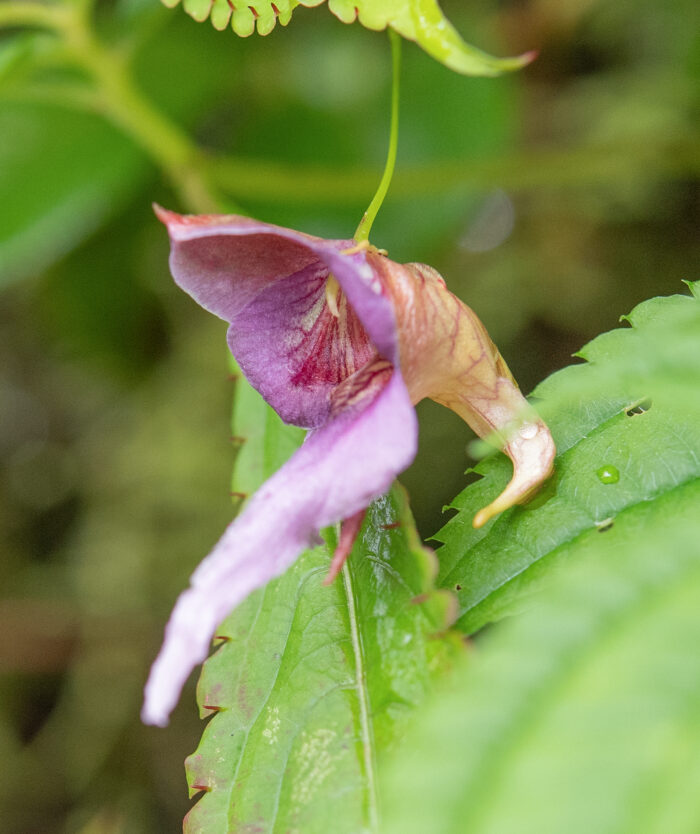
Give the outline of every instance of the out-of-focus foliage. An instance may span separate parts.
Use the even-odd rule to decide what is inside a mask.
[[[7,201],[0,216],[0,277],[7,282],[32,274],[66,253],[107,220],[134,192],[134,187],[143,174],[138,153],[130,142],[102,120],[90,114],[79,113],[57,106],[22,102],[3,105],[0,115],[0,133],[4,137],[0,150],[0,188]],[[37,187],[27,188],[27,182],[37,182]]]
[[[447,690],[423,711],[389,770],[386,785],[386,834],[460,834],[466,830],[478,834],[555,834],[559,832],[613,834],[689,834],[697,830],[700,808],[697,786],[700,769],[698,708],[700,620],[697,615],[700,598],[700,480],[679,487],[673,501],[657,499],[646,512],[641,506],[630,512],[628,521],[578,548],[577,557],[527,615],[514,619],[482,640],[478,654],[453,677]]]
[[[589,364],[565,368],[538,386],[534,393],[553,433],[558,451],[555,476],[533,502],[505,513],[481,530],[474,530],[470,522],[477,510],[502,490],[511,474],[501,455],[474,468],[484,478],[463,490],[450,507],[460,511],[435,537],[444,543],[439,552],[442,584],[454,588],[460,601],[459,627],[471,634],[486,624],[521,609],[558,564],[575,561],[598,546],[601,536],[607,537],[614,526],[617,536],[629,542],[641,541],[658,527],[673,526],[672,517],[697,516],[697,509],[685,496],[696,491],[700,470],[700,303],[689,296],[652,299],[638,306],[628,317],[631,327],[612,331],[596,338],[579,353]]]
[[[84,79],[71,79],[67,88],[67,70],[60,67],[62,48],[58,40],[43,34],[11,36],[0,42],[0,58],[21,53],[0,77],[0,193],[0,285],[32,275],[52,264],[116,216],[152,177],[146,164],[147,152],[100,114],[71,106],[71,92],[89,93],[90,87]],[[156,28],[144,9],[139,16],[126,18],[127,4],[123,3],[120,16],[110,20],[111,27],[129,29],[129,41],[135,76],[167,111],[188,125],[198,121],[231,85],[225,78],[235,65],[235,56],[227,56],[224,49],[212,49],[210,33],[193,31],[182,21],[174,21],[163,34],[163,20]],[[183,56],[174,67],[168,63],[173,50],[180,50]]]
[[[82,832],[145,834],[178,830],[188,805],[182,763],[201,733],[191,688],[166,734],[138,724],[139,694],[173,599],[232,514],[226,494],[233,455],[227,425],[230,394],[222,329],[171,287],[164,236],[149,212],[152,200],[182,210],[200,210],[174,189],[156,148],[146,148],[111,116],[104,118],[83,70],[65,65],[57,36],[36,29],[0,28],[0,272],[5,286],[0,297],[0,630],[0,819],[11,834]],[[404,51],[402,118],[397,175],[372,237],[395,258],[431,262],[483,318],[525,390],[564,364],[581,344],[616,325],[618,313],[653,295],[678,292],[697,262],[697,79],[700,56],[695,31],[696,2],[473,2],[453,0],[442,7],[464,37],[499,55],[539,49],[539,60],[520,73],[493,80],[458,77],[408,43]],[[103,0],[96,8],[100,36],[119,50],[137,90],[207,153],[195,163],[224,208],[231,199],[263,219],[334,237],[351,235],[375,185],[386,144],[389,59],[385,36],[336,22],[330,15],[299,9],[287,29],[244,42],[161,8],[154,0]],[[422,404],[421,450],[415,467],[402,478],[424,535],[441,527],[440,509],[463,487],[469,434],[449,411]],[[604,545],[617,533],[596,534]]]

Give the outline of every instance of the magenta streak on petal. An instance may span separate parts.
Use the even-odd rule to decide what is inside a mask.
[[[330,397],[338,384],[364,366],[374,355],[375,351],[357,316],[351,309],[343,317],[335,317],[327,307],[324,289],[329,269],[312,265],[265,288],[234,319],[228,331],[228,345],[250,382],[276,409],[284,421],[311,428],[321,425],[328,419]]]
[[[167,626],[164,644],[152,668],[146,688],[142,718],[146,723],[164,726],[192,669],[206,658],[215,629],[224,617],[252,591],[283,572],[307,546],[318,543],[318,530],[358,512],[388,489],[395,476],[409,465],[415,455],[417,440],[417,420],[400,372],[388,369],[373,379],[375,383],[323,427],[310,433],[298,452],[259,489],[239,518],[230,525],[215,548],[193,573],[190,588],[179,597]]]
[[[237,217],[186,217],[157,209],[158,216],[166,223],[172,242],[171,269],[176,282],[205,308],[230,323],[228,342],[248,379],[286,421],[312,428],[322,425],[328,415],[329,397],[338,381],[361,367],[372,355],[367,335],[378,352],[396,365],[398,361],[398,342],[393,309],[363,251],[350,255],[341,254],[352,241],[328,241],[272,225]],[[343,333],[330,331],[341,326],[324,305],[324,284],[330,271],[339,282],[353,310],[342,322]]]

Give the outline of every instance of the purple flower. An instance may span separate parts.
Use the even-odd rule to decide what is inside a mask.
[[[526,402],[476,314],[448,291],[441,276],[427,265],[394,263],[372,247],[348,241],[326,240],[238,216],[184,216],[156,209],[169,231],[172,246],[170,264],[175,281],[203,307],[229,323],[228,344],[246,377],[285,421],[310,429],[303,446],[261,487],[192,576],[190,586],[178,599],[166,629],[164,643],[146,685],[143,721],[164,726],[191,669],[205,658],[217,625],[252,591],[283,572],[305,548],[318,543],[321,528],[342,521],[340,541],[328,578],[335,577],[351,548],[368,504],[387,490],[397,474],[410,464],[416,453],[417,423],[413,404],[427,396],[455,410],[483,438],[499,431],[504,450],[513,461],[515,474],[503,493],[473,519],[479,527],[500,511],[526,500],[551,473],[555,450],[548,428],[532,414],[522,417]]]

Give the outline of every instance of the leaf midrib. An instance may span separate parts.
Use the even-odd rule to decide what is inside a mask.
[[[351,572],[346,562],[342,572],[343,580],[342,586],[346,601],[349,627],[355,667],[355,683],[341,683],[324,693],[321,698],[338,689],[355,689],[359,707],[360,735],[366,779],[367,806],[370,830],[374,834],[379,831],[375,748],[372,724],[370,718],[370,701],[365,668],[362,638],[357,617]],[[251,734],[261,717],[275,689],[284,665],[284,657],[298,611],[298,602],[304,587],[309,580],[324,573],[325,568],[317,567],[307,572],[298,583],[294,610],[284,642],[283,654],[267,693],[254,717],[245,729],[245,737],[232,779],[228,782],[227,807],[230,813],[232,806],[231,798],[245,755]],[[271,816],[271,832],[275,832],[280,821],[278,814],[284,778],[284,770],[279,782],[274,811]],[[259,605],[246,641],[246,654],[249,649],[251,636],[263,608],[268,589],[261,591]]]
[[[367,803],[370,831],[374,834],[379,830],[378,797],[376,778],[375,748],[372,724],[370,720],[370,702],[365,669],[362,641],[356,611],[352,578],[347,560],[342,569],[343,585],[347,603],[348,615],[355,665],[356,689],[358,698],[361,740],[367,787]]]

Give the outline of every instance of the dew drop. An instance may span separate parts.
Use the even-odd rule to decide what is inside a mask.
[[[618,482],[620,477],[618,469],[611,465],[604,465],[596,471],[596,474],[601,483],[606,484],[613,484]]]

